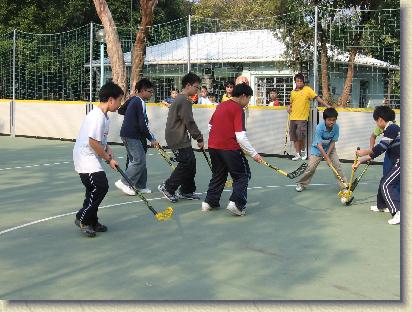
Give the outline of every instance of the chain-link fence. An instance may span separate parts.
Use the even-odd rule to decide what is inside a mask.
[[[153,100],[157,102],[167,97],[172,89],[181,89],[180,78],[190,70],[201,76],[203,85],[207,88],[210,98],[219,101],[225,91],[224,83],[242,75],[248,78],[254,91],[254,96],[251,101],[251,105],[267,105],[274,102],[270,95],[275,90],[279,105],[288,105],[290,92],[293,88],[293,76],[298,71],[303,72],[309,83],[314,86],[319,94],[328,97],[331,102],[350,107],[371,107],[382,104],[388,104],[395,108],[400,108],[400,12],[399,8],[379,11],[337,10],[326,9],[317,11],[313,8],[281,15],[249,20],[220,20],[193,16],[150,27],[146,39],[147,47],[142,74],[155,82],[156,90]],[[96,32],[101,29],[100,25],[91,24],[68,32],[55,34],[34,34],[16,30],[12,33],[0,34],[0,99],[77,100],[96,101],[102,74],[104,82],[111,79],[110,63],[105,50],[102,56],[100,52],[100,44],[96,39]],[[130,84],[131,59],[136,29],[118,28],[128,76]],[[354,61],[352,82],[346,103],[341,102],[351,54],[356,50],[356,57]],[[316,40],[318,49],[314,49]]]

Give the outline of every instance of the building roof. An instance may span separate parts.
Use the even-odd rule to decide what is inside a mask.
[[[226,32],[208,33],[196,34],[190,36],[190,61],[192,64],[197,63],[226,63],[239,62],[244,63],[249,62],[263,62],[286,61],[284,54],[286,48],[282,41],[276,38],[271,30],[264,29],[260,30],[253,30]],[[188,40],[185,36],[184,38],[178,39],[147,47],[146,51],[145,64],[180,64],[187,63],[188,57]],[[355,64],[388,68],[399,69],[399,67],[377,59],[363,55],[358,53],[355,60]],[[340,63],[347,63],[349,56],[349,52],[341,52],[339,49],[328,46],[328,54],[331,60]],[[131,62],[131,53],[127,51],[124,55],[125,63],[130,66]],[[96,66],[101,63],[97,60],[92,62]],[[109,64],[108,58],[105,58],[104,63]]]

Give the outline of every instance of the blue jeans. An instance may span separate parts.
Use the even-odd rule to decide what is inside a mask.
[[[125,137],[121,137],[126,149],[129,160],[127,169],[125,173],[137,189],[142,189],[146,188],[147,180],[146,154],[142,143],[140,139],[134,139]],[[126,185],[128,185],[127,181],[122,178],[122,182]]]

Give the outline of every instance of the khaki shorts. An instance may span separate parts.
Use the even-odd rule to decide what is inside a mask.
[[[289,131],[290,141],[306,140],[307,130],[307,121],[303,120],[290,120],[290,124]]]

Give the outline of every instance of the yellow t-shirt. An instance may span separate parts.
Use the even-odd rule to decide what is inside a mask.
[[[232,98],[228,96],[227,95],[226,93],[222,96],[221,103],[226,101]]]
[[[304,86],[301,90],[292,90],[290,97],[290,101],[292,108],[291,106],[290,120],[308,120],[310,108],[310,100],[314,99],[317,95],[313,89],[308,86]]]

